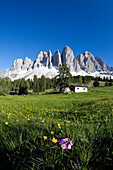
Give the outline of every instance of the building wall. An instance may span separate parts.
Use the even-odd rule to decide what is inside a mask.
[[[75,87],[75,93],[86,92],[88,92],[88,88],[86,87]]]

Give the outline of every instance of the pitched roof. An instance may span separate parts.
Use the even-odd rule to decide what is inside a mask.
[[[87,87],[88,89],[88,87],[82,84],[80,84],[70,83],[71,86],[78,87]]]

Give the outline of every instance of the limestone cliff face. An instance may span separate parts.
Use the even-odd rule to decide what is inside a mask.
[[[100,71],[101,69],[100,65],[99,64],[92,54],[92,53],[86,51],[85,53],[81,54],[78,56],[76,57],[78,58],[76,58],[79,64],[81,69],[87,72],[91,72]]]
[[[97,57],[95,58],[92,53],[91,53],[87,51],[84,53],[79,55],[75,58],[74,54],[71,48],[67,46],[63,48],[62,55],[59,51],[59,50],[56,51],[53,56],[50,50],[44,51],[40,51],[37,57],[33,63],[27,56],[24,61],[22,59],[18,59],[14,61],[14,65],[13,65],[12,69],[6,69],[4,73],[0,73],[0,77],[3,78],[8,77],[13,80],[21,78],[27,78],[25,79],[32,78],[35,74],[39,77],[44,74],[47,77],[51,78],[57,75],[58,73],[58,69],[60,64],[65,64],[69,67],[70,71],[71,72],[75,72],[74,74],[78,72],[80,73],[82,70],[88,73],[92,73],[97,71],[102,73],[103,74],[102,72],[107,72],[105,73],[111,75],[110,71],[113,72],[113,67],[110,68],[101,58]]]
[[[23,65],[23,60],[22,59],[18,59],[14,61],[14,64],[11,70],[12,71],[14,71],[21,70]]]
[[[52,59],[53,67],[58,68],[60,66],[58,65],[62,65],[61,59],[61,55],[58,49],[54,54]]]
[[[62,58],[62,64],[64,64],[68,66],[70,70],[70,71],[74,71],[74,64],[73,63],[74,59],[74,55],[72,49],[70,47],[66,46],[67,47],[64,47],[61,58]]]
[[[32,67],[33,63],[31,60],[31,58],[30,60],[27,56],[24,61],[22,66],[22,70],[28,70]]]
[[[77,60],[74,58],[73,63],[74,72],[79,72],[81,69],[79,64]]]
[[[45,51],[47,52],[41,52],[43,51],[39,52],[37,59],[34,61],[33,67],[34,69],[38,67],[38,68],[44,66],[45,67],[52,68],[52,54],[50,50]]]
[[[95,57],[95,59],[99,64],[101,68],[102,71],[110,71],[110,67],[100,58],[99,57]]]
[[[71,72],[79,72],[81,70],[80,67],[80,66],[78,62],[75,58],[72,50],[70,47],[66,46],[63,50],[62,55],[62,63],[67,65],[69,68]]]

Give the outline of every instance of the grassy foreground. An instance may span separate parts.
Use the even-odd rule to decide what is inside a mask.
[[[87,169],[112,169],[113,165],[113,88],[109,87],[105,88],[100,88],[90,89],[89,93],[73,94],[69,95],[65,94],[54,94],[19,96],[1,96],[0,99],[0,169],[16,170],[27,170],[50,169],[76,169],[82,170]],[[58,141],[65,138],[69,138],[72,142],[71,149],[63,149]]]

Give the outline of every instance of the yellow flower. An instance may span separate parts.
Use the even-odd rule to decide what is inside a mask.
[[[53,138],[52,137],[52,142],[55,143],[59,142],[58,141],[57,139]]]
[[[70,123],[70,121],[65,121],[68,123]]]
[[[8,125],[8,122],[5,122],[6,125]]]
[[[100,123],[97,124],[100,125]]]
[[[55,132],[51,131],[51,135],[52,134]]]
[[[46,141],[47,137],[47,136],[43,136],[43,137]]]

